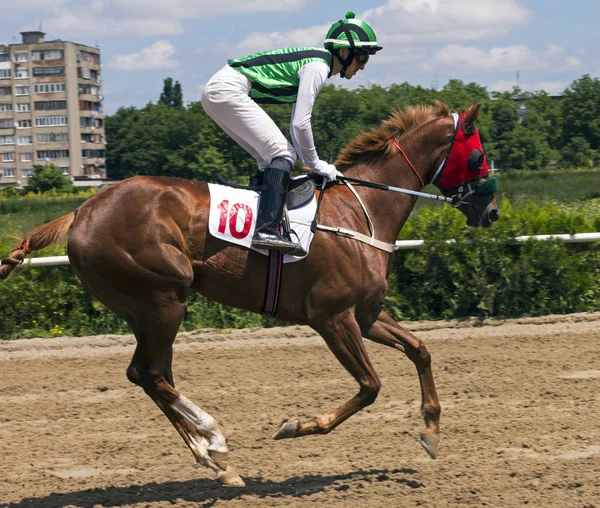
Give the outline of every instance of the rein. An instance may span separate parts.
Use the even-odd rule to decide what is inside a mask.
[[[455,197],[449,197],[425,193],[408,189],[405,189],[374,182],[343,176],[338,176],[337,179],[345,182],[349,182],[357,184],[361,186],[383,190],[407,194],[450,203],[454,206]]]

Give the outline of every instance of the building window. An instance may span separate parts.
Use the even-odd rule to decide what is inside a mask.
[[[32,121],[29,119],[25,119],[27,120],[19,120],[17,126],[17,128],[22,129],[27,128],[31,128],[32,126]]]
[[[62,142],[68,142],[68,133],[47,133],[37,134],[36,137],[37,141],[41,143]]]
[[[29,112],[31,111],[30,104],[28,103],[18,103],[16,104],[17,108],[17,111],[20,112]]]
[[[83,61],[88,62],[99,65],[100,63],[100,55],[95,53],[88,52],[83,50],[78,50],[77,53],[77,59]]]
[[[30,90],[29,86],[16,86],[15,89],[15,95],[19,96],[19,95],[23,96],[24,95],[30,95]]]
[[[102,136],[99,134],[85,133],[81,133],[81,138],[82,142],[93,143],[102,143]]]
[[[18,144],[21,145],[31,145],[32,143],[32,136],[19,136],[18,139]]]
[[[102,119],[87,117],[80,117],[80,127],[97,128],[102,128],[103,124]]]
[[[103,150],[99,150],[85,149],[83,150],[82,151],[82,157],[85,158],[104,158],[104,155],[105,151]]]
[[[50,159],[69,158],[69,150],[41,150],[37,152],[37,159],[40,160]]]
[[[64,59],[64,50],[47,50],[45,51],[32,51],[32,61],[49,60],[59,60]]]
[[[56,76],[65,74],[65,67],[37,67],[33,69],[33,76]]]
[[[79,87],[79,94],[99,95],[100,93],[100,87],[92,85],[84,85],[80,84]]]
[[[85,111],[93,111],[100,112],[101,110],[101,106],[100,102],[87,101],[83,101],[79,100],[80,106],[80,110]]]
[[[11,69],[9,68],[7,69],[0,69],[0,79],[6,79],[11,77]]]
[[[21,156],[21,161],[24,162],[31,162],[32,160],[32,153],[30,152],[24,152],[20,154]]]
[[[4,129],[8,128],[10,129],[14,128],[14,120],[12,119],[0,119],[0,129]]]
[[[80,77],[86,79],[90,79],[91,75],[90,73],[90,69],[84,67],[80,67],[82,68],[79,68]]]
[[[59,166],[62,171],[62,173],[65,177],[66,176],[70,175],[69,168],[69,166],[64,165],[60,165],[62,166]]]
[[[0,103],[0,112],[13,111],[13,104],[11,103]]]
[[[3,168],[3,177],[7,178],[11,178],[15,176],[15,168]]]
[[[15,73],[15,79],[24,79],[29,78],[29,70],[27,69],[17,69]]]
[[[9,62],[10,60],[10,54],[6,52],[2,52],[1,54],[0,52],[0,62]]]
[[[35,123],[36,127],[64,126],[68,125],[67,124],[67,116],[61,116],[59,117],[39,117],[35,119]]]
[[[0,96],[10,96],[12,95],[12,91],[11,87],[4,87],[0,86]]]
[[[14,162],[15,160],[15,152],[2,152],[1,154],[0,152],[0,157],[1,161],[5,163],[10,162]]]
[[[58,110],[67,109],[67,100],[59,100],[55,101],[35,101],[35,111],[43,111]]]
[[[0,135],[0,145],[13,145],[14,143],[14,135]]]
[[[22,171],[22,177],[25,178],[29,178],[33,176],[33,169],[31,168],[23,168]]]
[[[15,53],[15,62],[27,62],[28,60],[28,53],[24,52],[20,52],[22,53]]]
[[[66,83],[45,83],[43,84],[36,84],[34,88],[36,93],[45,93],[66,92]]]

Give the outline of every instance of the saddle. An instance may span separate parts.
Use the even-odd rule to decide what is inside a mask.
[[[287,210],[293,210],[302,207],[312,199],[315,193],[316,187],[315,179],[310,175],[301,175],[290,178],[286,199],[286,206]],[[219,184],[235,188],[251,190],[258,192],[262,191],[262,177],[263,173],[260,170],[255,176],[251,178],[248,186],[237,184],[219,179],[216,180]]]

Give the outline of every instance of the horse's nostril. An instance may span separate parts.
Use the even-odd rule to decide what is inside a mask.
[[[489,219],[491,222],[495,222],[499,220],[500,214],[498,209],[494,209],[489,212]]]

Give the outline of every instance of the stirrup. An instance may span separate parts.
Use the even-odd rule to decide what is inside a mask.
[[[279,231],[275,232],[271,228],[256,232],[252,240],[252,247],[254,248],[266,250],[277,250],[285,253],[297,249],[298,245],[290,240],[286,239]]]

